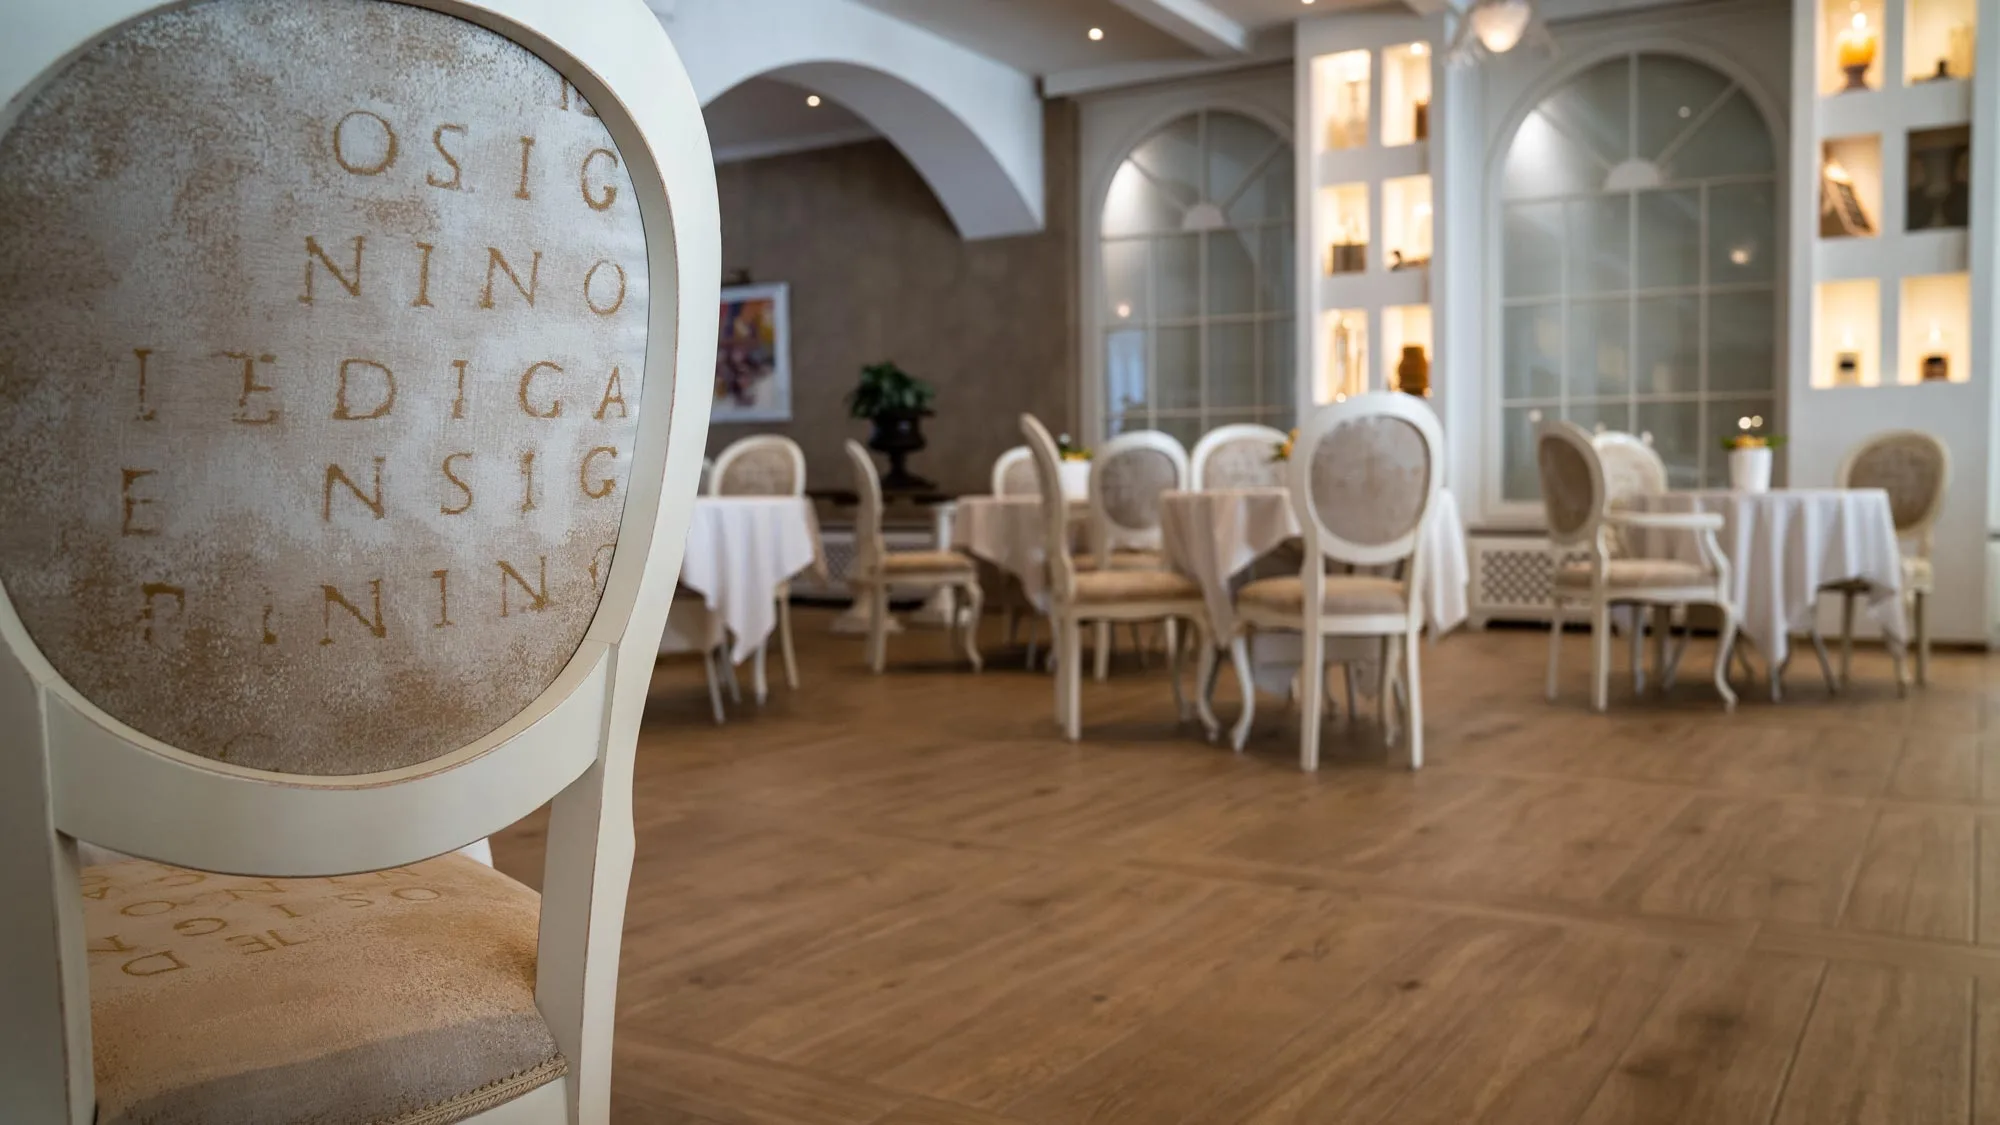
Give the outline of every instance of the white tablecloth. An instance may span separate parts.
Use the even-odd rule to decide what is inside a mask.
[[[732,638],[731,661],[739,664],[764,643],[777,624],[775,592],[778,586],[820,560],[817,520],[811,502],[805,497],[697,497],[688,531],[681,584],[702,596],[708,609],[720,616]]]
[[[1226,643],[1234,627],[1234,581],[1258,558],[1302,533],[1287,490],[1278,487],[1165,493],[1161,509],[1163,540],[1168,563],[1203,586],[1213,635],[1221,645]],[[1426,566],[1420,595],[1434,635],[1449,631],[1466,620],[1469,566],[1461,517],[1452,493],[1442,490],[1422,532]]]
[[[1711,491],[1669,492],[1635,499],[1641,509],[1670,512],[1703,511],[1719,513],[1725,522],[1717,540],[1732,566],[1733,596],[1742,615],[1741,630],[1775,668],[1788,658],[1790,632],[1807,627],[1817,607],[1821,585],[1860,578],[1869,584],[1868,609],[1891,643],[1901,645],[1908,634],[1901,597],[1902,563],[1887,492],[1877,489],[1790,489],[1758,493]],[[1635,543],[1641,554],[1699,561],[1697,542],[1687,533],[1648,532]]]
[[[1045,539],[1040,498],[1032,496],[968,496],[957,500],[953,524],[953,546],[990,562],[1017,578],[1033,605],[1046,612],[1047,579]],[[1083,501],[1071,500],[1072,533],[1086,512]]]

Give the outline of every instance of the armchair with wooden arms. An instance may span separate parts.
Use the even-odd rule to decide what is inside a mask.
[[[17,9],[0,50],[0,368],[7,371],[0,428],[0,726],[0,1116],[11,1125],[600,1125],[607,1121],[619,951],[634,842],[630,794],[635,744],[700,469],[714,359],[720,224],[708,141],[694,91],[657,18],[636,0],[567,7],[538,0],[217,0],[197,5],[107,0]],[[550,815],[541,894],[453,852],[547,805]],[[83,867],[80,841],[136,858]]]

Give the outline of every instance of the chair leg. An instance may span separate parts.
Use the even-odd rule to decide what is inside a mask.
[[[1026,634],[1027,640],[1024,666],[1031,671],[1035,670],[1038,653],[1038,638],[1041,623],[1043,619],[1040,614],[1029,614],[1026,620]],[[1051,651],[1054,647],[1054,631],[1051,625]]]
[[[1644,605],[1634,605],[1631,609],[1631,619],[1629,637],[1629,659],[1635,697],[1644,695],[1646,684],[1646,677],[1643,662],[1644,638],[1650,608]]]
[[[1137,622],[1131,622],[1128,626],[1128,632],[1131,639],[1141,668],[1147,667],[1147,660],[1149,653],[1148,645],[1141,632],[1141,625]]]
[[[1834,671],[1824,638],[1815,619],[1809,631],[1809,638],[1822,672],[1823,679],[1830,695],[1838,694],[1841,684]]]
[[[1724,618],[1718,635],[1713,677],[1717,691],[1723,698],[1726,712],[1734,712],[1738,697],[1728,683],[1728,672],[1730,657],[1737,646],[1738,624],[1734,609],[1726,604],[1718,607]]]
[[[718,725],[723,725],[725,721],[725,713],[721,689],[721,679],[718,667],[718,660],[722,659],[719,648],[711,648],[704,653],[705,675],[714,721]]]
[[[984,600],[982,587],[975,581],[966,586],[966,619],[960,626],[960,639],[967,657],[975,673],[983,671],[983,661],[979,645],[979,629]]]
[[[1839,679],[1841,688],[1845,688],[1849,685],[1853,649],[1856,596],[1854,590],[1843,591],[1841,647]]]
[[[1254,716],[1256,688],[1250,658],[1247,633],[1238,632],[1231,640],[1230,646],[1232,662],[1237,676],[1242,696],[1242,702],[1239,717],[1232,731],[1232,748],[1239,753],[1244,749]]]
[[[1171,658],[1176,661],[1181,660],[1181,636],[1179,618],[1168,617],[1162,624],[1160,628],[1161,637]],[[1144,668],[1149,649],[1141,648],[1141,663]]]
[[[1356,703],[1358,674],[1354,663],[1350,660],[1342,662],[1342,668],[1345,692],[1345,704],[1344,723],[1351,728],[1357,717]]]
[[[1547,700],[1552,703],[1557,699],[1558,691],[1560,651],[1564,622],[1565,605],[1559,597],[1552,601],[1545,694]]]
[[[888,608],[888,586],[878,584],[870,589],[870,669],[876,674],[883,673],[886,663],[886,647]]]
[[[1111,621],[1101,620],[1095,623],[1094,633],[1093,656],[1095,664],[1094,677],[1097,681],[1102,682],[1108,679],[1109,665],[1113,640],[1113,631]]]
[[[1073,618],[1068,621],[1060,652],[1058,674],[1065,684],[1069,703],[1065,720],[1065,737],[1072,742],[1080,740],[1081,718],[1082,651],[1082,622]]]
[[[1424,735],[1421,679],[1419,662],[1420,636],[1414,629],[1404,640],[1406,668],[1404,676],[1406,697],[1406,715],[1409,768],[1415,770],[1422,768]]]
[[[752,663],[753,696],[758,707],[763,707],[767,701],[769,692],[767,673],[768,639],[755,650]]]
[[[796,691],[799,686],[799,679],[795,645],[793,635],[789,597],[782,597],[778,602],[780,645],[785,676],[788,689]]]
[[[1198,661],[1196,675],[1196,710],[1208,741],[1213,742],[1219,737],[1220,724],[1213,707],[1213,691],[1220,663],[1216,647],[1206,636],[1206,630],[1197,623],[1195,630],[1199,644]]]
[[[1685,606],[1677,605],[1672,608],[1669,617],[1669,633],[1674,625],[1679,627],[1679,636],[1673,639],[1671,644],[1663,644],[1664,663],[1660,676],[1661,689],[1663,693],[1671,691],[1677,681],[1678,666],[1692,637],[1692,627],[1688,619]],[[1663,642],[1669,638],[1663,637]]]
[[[1016,641],[1019,619],[1018,607],[1009,603],[1005,608],[1003,617],[1005,645],[1011,647]]]
[[[1663,605],[1653,608],[1651,615],[1651,626],[1654,638],[1653,675],[1663,697],[1670,687],[1668,676],[1672,612],[1672,607]]]
[[[1058,668],[1051,678],[1053,684],[1055,706],[1054,711],[1056,724],[1060,730],[1067,730],[1068,700],[1066,681]],[[1050,616],[1049,620],[1050,626],[1050,650],[1052,658],[1059,658],[1063,626],[1059,617]]]
[[[1168,660],[1172,691],[1174,699],[1177,721],[1185,722],[1190,716],[1190,711],[1182,685],[1182,653],[1172,634],[1175,619],[1169,617],[1164,624],[1169,635],[1168,652]]]
[[[1378,714],[1382,723],[1385,748],[1393,748],[1400,734],[1400,719],[1396,704],[1398,671],[1397,637],[1385,636],[1380,639],[1378,654],[1380,677],[1378,688]]]
[[[1592,703],[1594,711],[1603,712],[1608,709],[1608,691],[1610,671],[1610,632],[1609,605],[1605,600],[1593,600],[1592,611]]]
[[[1303,660],[1301,674],[1300,766],[1303,771],[1312,772],[1318,770],[1319,760],[1322,708],[1324,697],[1324,639],[1314,621],[1308,620],[1303,637]]]
[[[731,703],[740,705],[742,701],[741,685],[734,665],[731,660],[731,651],[726,639],[718,647],[718,657],[730,698]]]
[[[1927,686],[1931,646],[1928,625],[1927,594],[1919,590],[1913,597],[1916,641],[1916,681],[1919,687]]]

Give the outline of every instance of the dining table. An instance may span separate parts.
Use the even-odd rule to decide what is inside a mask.
[[[952,546],[988,562],[1016,580],[1037,612],[1048,612],[1046,530],[1043,522],[1041,497],[1035,495],[963,496],[956,502],[952,525]],[[1072,496],[1067,499],[1073,548],[1088,513],[1085,499]]]
[[[1907,643],[1908,627],[1903,598],[1903,563],[1888,493],[1881,489],[1789,488],[1752,491],[1713,489],[1662,492],[1632,497],[1627,502],[1636,510],[1659,512],[1712,512],[1723,517],[1717,543],[1731,566],[1729,594],[1738,608],[1740,634],[1765,658],[1773,700],[1782,697],[1782,673],[1790,659],[1793,634],[1812,628],[1823,586],[1857,580],[1866,585],[1865,609],[1898,657]],[[1687,532],[1644,531],[1633,539],[1636,554],[1701,562],[1696,538]]]
[[[817,518],[811,501],[804,496],[705,496],[696,498],[690,520],[680,581],[681,586],[699,596],[708,612],[715,615],[726,634],[731,664],[739,664],[763,648],[777,624],[776,592],[788,579],[823,563]]]

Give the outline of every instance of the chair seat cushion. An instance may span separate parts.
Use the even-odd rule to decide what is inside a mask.
[[[82,869],[99,1125],[447,1125],[520,1096],[567,1073],[567,1064],[534,1002],[539,898],[533,891],[467,857],[449,855],[403,868],[338,878],[266,879],[207,874],[136,859]]]
[[[1407,610],[1402,584],[1394,579],[1361,575],[1327,575],[1324,581],[1322,609],[1325,614],[1353,615],[1400,614]],[[1301,576],[1293,574],[1256,580],[1244,586],[1238,595],[1239,604],[1290,614],[1303,613],[1303,582]]]
[[[1906,556],[1902,560],[1903,585],[1906,591],[1929,593],[1933,588],[1934,570],[1930,559]],[[1867,579],[1853,578],[1824,584],[1821,588],[1826,591],[1865,593],[1873,587]]]
[[[1712,583],[1716,576],[1697,564],[1678,560],[1642,558],[1608,559],[1605,572],[1607,586],[1612,588],[1675,587]],[[1570,588],[1589,588],[1592,582],[1592,571],[1589,563],[1580,561],[1566,564],[1556,572],[1556,584]]]
[[[1174,572],[1165,570],[1115,570],[1080,572],[1075,577],[1075,602],[1082,604],[1100,604],[1197,600],[1201,598],[1201,589],[1193,580]]]
[[[890,552],[882,556],[880,565],[883,573],[890,575],[910,575],[970,571],[976,568],[973,559],[959,552],[946,550]]]
[[[1138,550],[1134,551],[1114,551],[1111,555],[1108,567],[1100,566],[1097,557],[1088,555],[1078,557],[1074,560],[1078,571],[1116,570],[1167,570],[1164,554],[1160,551]]]

